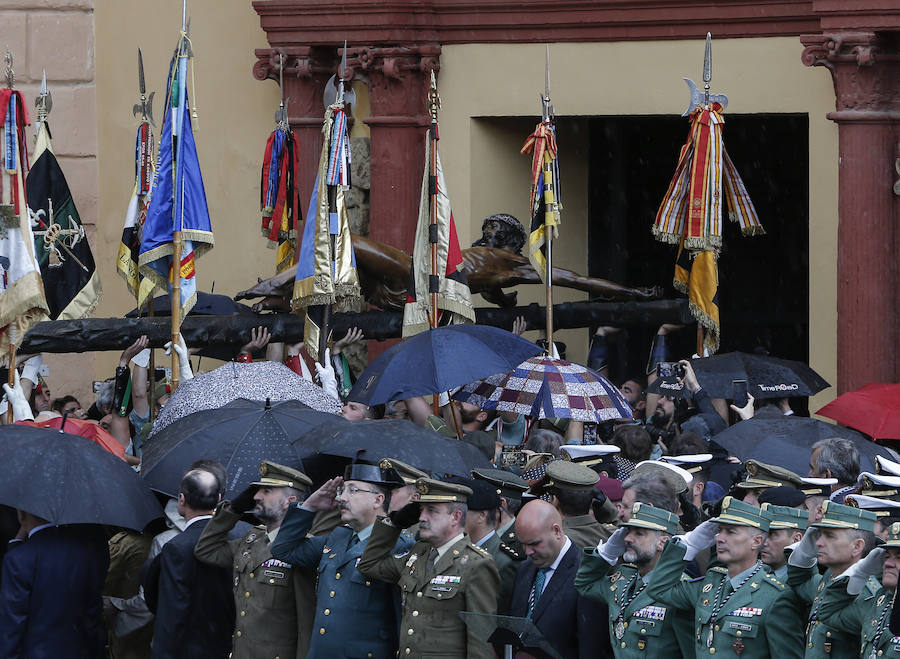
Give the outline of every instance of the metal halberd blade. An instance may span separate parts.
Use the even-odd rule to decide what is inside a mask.
[[[139,48],[139,80],[140,102],[133,105],[133,117],[140,115],[142,122],[149,123],[155,127],[155,123],[153,119],[152,108],[155,92],[151,92],[148,98],[146,95],[146,88],[144,70],[142,59],[142,53]]]
[[[347,43],[345,39],[339,72],[339,76],[333,74],[326,84],[323,96],[324,106],[327,108],[337,103],[345,106],[355,104],[356,98],[355,93],[352,88],[345,89],[345,79]]]
[[[727,96],[723,94],[710,94],[710,88],[712,76],[712,64],[711,33],[708,32],[706,36],[703,70],[704,91],[700,91],[694,81],[688,78],[683,78],[690,88],[690,101],[688,109],[684,112],[682,116],[688,116],[699,107],[708,107],[713,103],[720,103],[724,109],[728,104]]]
[[[38,122],[44,121],[52,109],[52,96],[47,87],[46,72],[43,70],[41,86],[39,94],[35,101],[35,106],[37,113],[37,118]]]

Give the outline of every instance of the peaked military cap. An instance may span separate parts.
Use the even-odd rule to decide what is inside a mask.
[[[611,456],[620,453],[620,448],[616,446],[603,444],[597,444],[595,445],[565,445],[560,447],[560,453],[563,459],[583,465],[588,466],[600,464]]]
[[[875,456],[876,473],[896,476],[900,476],[900,463],[888,459],[881,456]]]
[[[638,502],[633,504],[629,521],[621,523],[620,526],[642,528],[660,531],[670,534],[676,533],[679,522],[677,515],[645,503]]]
[[[493,485],[483,480],[467,479],[458,478],[453,481],[466,486],[472,490],[472,494],[468,496],[467,503],[469,510],[475,511],[494,510],[500,507],[501,501],[496,489]]]
[[[756,528],[768,532],[770,525],[769,519],[763,513],[762,509],[730,496],[726,496],[723,500],[722,505],[721,512],[719,516],[710,520],[719,524],[745,526]]]
[[[845,505],[872,511],[879,517],[897,516],[900,515],[900,502],[891,499],[880,497],[873,497],[860,494],[847,494],[844,500]]]
[[[661,456],[661,461],[677,466],[692,474],[700,472],[704,469],[708,469],[714,455],[706,453],[707,454],[688,454],[676,456]]]
[[[799,488],[807,497],[818,496],[829,497],[831,493],[831,487],[839,482],[836,478],[817,478],[803,477]]]
[[[475,480],[484,481],[495,487],[498,495],[506,498],[521,499],[522,495],[529,487],[527,482],[519,476],[511,472],[499,469],[477,468],[472,470],[472,476]]]
[[[836,503],[829,500],[822,503],[822,517],[819,522],[811,524],[810,526],[822,528],[856,529],[874,532],[874,525],[877,515],[872,511]]]
[[[473,490],[465,485],[446,482],[429,478],[419,478],[416,482],[416,487],[420,495],[419,502],[424,503],[454,502],[467,503],[467,498],[473,494]]]
[[[548,488],[554,487],[560,489],[582,491],[591,491],[594,485],[599,479],[599,475],[591,469],[580,464],[563,460],[556,460],[546,465],[546,473],[548,480],[546,484]]]
[[[880,546],[890,548],[900,548],[900,522],[894,522],[887,528],[887,540]]]
[[[900,477],[883,474],[876,474],[869,472],[861,472],[858,478],[856,486],[860,493],[868,496],[879,497],[888,497],[900,494]]]
[[[383,469],[393,468],[407,485],[415,484],[419,478],[427,478],[430,476],[425,472],[394,458],[384,458],[379,462],[379,466]]]
[[[344,477],[345,482],[351,480],[365,482],[384,486],[390,488],[402,487],[406,484],[404,480],[395,468],[361,463],[354,463],[346,466]]]
[[[769,521],[769,526],[770,530],[779,529],[794,529],[803,530],[807,529],[809,514],[807,510],[784,506],[775,505],[768,503],[763,503],[761,506],[762,513]]]
[[[802,491],[790,486],[781,486],[779,487],[768,488],[760,493],[758,499],[759,504],[768,503],[775,506],[794,508],[805,503],[807,497]]]
[[[260,463],[259,470],[261,477],[259,481],[252,483],[254,485],[272,487],[291,487],[299,490],[303,490],[312,485],[312,480],[302,472],[292,468],[269,461],[264,461]]]
[[[742,489],[766,489],[770,487],[778,487],[784,485],[788,485],[799,488],[802,483],[801,476],[787,469],[774,465],[763,463],[753,459],[745,461],[745,468],[749,477],[735,486]]]
[[[663,479],[673,490],[677,494],[684,492],[693,481],[693,476],[687,471],[676,465],[654,460],[645,460],[636,465],[631,474],[631,478],[644,474],[650,474],[656,477]]]

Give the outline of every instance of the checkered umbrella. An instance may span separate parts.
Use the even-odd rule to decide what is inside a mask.
[[[601,375],[584,366],[544,356],[537,356],[524,361],[511,372],[493,376],[468,384],[453,396],[457,400],[470,403],[484,409],[494,409],[500,412],[510,411],[537,418],[570,418],[577,421],[598,422],[620,418],[632,418],[632,410],[616,387]]]

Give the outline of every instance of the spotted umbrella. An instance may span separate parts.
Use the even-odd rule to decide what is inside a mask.
[[[321,388],[301,377],[278,362],[261,361],[247,364],[232,362],[183,382],[171,396],[154,424],[150,437],[154,436],[171,423],[197,411],[220,408],[237,399],[283,401],[296,400],[315,410],[336,414],[340,413],[341,404]]]
[[[468,384],[453,396],[457,400],[470,403],[484,409],[494,409],[501,412],[509,411],[537,418],[570,418],[577,421],[600,422],[620,418],[632,418],[631,408],[615,386],[598,373],[584,366],[544,356],[537,356],[524,361],[511,372],[493,376]]]

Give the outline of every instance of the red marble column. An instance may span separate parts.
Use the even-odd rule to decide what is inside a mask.
[[[364,122],[370,127],[371,147],[370,238],[394,246],[411,254],[416,225],[424,162],[424,134],[430,121],[426,106],[431,71],[439,68],[440,45],[418,45],[401,47],[366,47],[349,49],[348,62],[360,77],[367,79],[370,94],[371,114]]]
[[[827,116],[839,124],[839,215],[838,238],[837,345],[838,393],[854,390],[870,382],[893,382],[900,378],[900,328],[900,279],[897,262],[900,245],[900,202],[892,188],[897,176],[894,168],[900,134],[900,71],[897,35],[869,32],[852,32],[800,37],[804,45],[803,62],[808,66],[824,66],[831,71],[836,92],[836,110]]]

